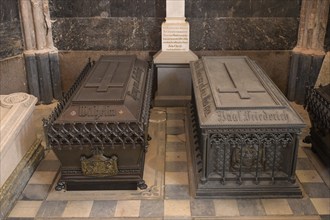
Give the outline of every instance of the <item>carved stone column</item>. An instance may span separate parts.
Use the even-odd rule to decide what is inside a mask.
[[[297,45],[293,50],[289,77],[288,92],[287,96],[289,100],[302,104],[305,98],[306,87],[313,86],[315,83],[325,55],[324,48],[324,43],[328,18],[330,0],[303,0],[302,2],[300,16],[300,21]]]
[[[52,102],[53,98],[58,99],[62,98],[62,93],[60,77],[58,51],[53,44],[51,24],[49,10],[48,0],[20,0],[20,9],[25,47],[24,55],[29,89],[29,92],[38,98],[39,102],[47,104]]]

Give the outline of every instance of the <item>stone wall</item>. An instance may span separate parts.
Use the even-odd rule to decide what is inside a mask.
[[[122,0],[50,0],[51,17],[54,21],[53,30],[55,46],[60,50],[145,50],[158,51],[160,47],[160,28],[165,16],[165,0],[132,0],[128,1]],[[201,0],[186,0],[186,15],[191,27],[191,40],[190,47],[193,51],[206,50],[290,50],[296,45],[297,33],[299,22],[300,0],[211,0],[207,1]]]
[[[28,88],[25,69],[25,64],[24,60],[23,55],[18,55],[16,56],[10,57],[3,60],[0,59],[0,95],[5,95],[17,92],[28,92]]]
[[[296,46],[301,4],[301,0],[186,0],[186,15],[191,27],[190,48],[199,55],[213,51],[217,54],[248,54],[252,57],[262,57],[260,64],[285,94],[288,74],[287,64],[290,59],[290,51]],[[61,73],[65,89],[71,84],[76,75],[83,66],[78,66],[73,75],[65,66],[75,62],[69,58],[74,56],[74,52],[85,51],[76,55],[83,56],[83,60],[98,53],[108,54],[117,51],[129,51],[136,54],[160,51],[161,45],[161,25],[165,17],[165,0],[49,0],[55,46],[62,52],[61,57],[67,59],[61,59]],[[19,12],[18,0],[0,0],[0,7],[0,79],[1,89],[0,94],[7,94],[18,91],[27,92],[26,74],[22,57],[23,43]],[[328,52],[330,48],[330,22],[328,22],[324,48]],[[71,56],[66,56],[66,51],[70,51]],[[271,54],[265,58],[264,54]],[[281,66],[284,61],[287,65]],[[280,67],[276,68],[276,62]]]
[[[18,4],[18,0],[0,0],[0,38],[1,36],[0,43],[0,60],[9,57],[21,54],[23,50],[23,45],[22,34],[20,25],[20,21]]]
[[[28,89],[25,70],[24,65],[24,60],[22,56],[23,48],[23,38],[21,29],[19,11],[19,0],[0,0],[0,94],[3,95],[12,93],[17,92],[27,92]]]
[[[190,25],[190,48],[199,55],[207,54],[218,55],[248,55],[256,60],[265,70],[280,88],[282,92],[286,93],[290,56],[290,51],[296,45],[299,22],[301,0],[207,0],[185,0],[186,7],[185,12]],[[96,54],[112,54],[116,51],[129,51],[138,54],[143,53],[147,55],[149,51],[156,52],[161,49],[161,25],[166,15],[166,0],[49,0],[51,17],[54,21],[53,26],[54,45],[60,50],[61,72],[64,92],[69,87],[82,68],[88,57],[97,58]]]

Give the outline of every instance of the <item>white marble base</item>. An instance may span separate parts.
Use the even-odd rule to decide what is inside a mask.
[[[155,64],[188,64],[192,61],[194,61],[198,60],[198,58],[193,52],[189,50],[190,51],[174,52],[164,51],[160,51],[154,55],[154,59],[153,59]]]
[[[166,17],[172,17],[176,18],[184,17],[185,15],[185,0],[167,0],[166,3]]]
[[[14,94],[0,96],[0,173],[1,171],[0,180],[0,188],[1,188],[10,175],[33,144],[37,138],[36,130],[33,123],[32,116],[37,100],[34,96],[24,93],[12,93]]]

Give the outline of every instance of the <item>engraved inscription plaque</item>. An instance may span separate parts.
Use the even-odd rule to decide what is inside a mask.
[[[253,61],[246,57],[202,57],[202,59],[191,63],[192,76],[194,96],[190,110],[190,114],[192,125],[190,131],[192,135],[191,142],[191,153],[194,169],[195,183],[193,184],[196,197],[208,198],[227,197],[243,197],[258,198],[271,197],[301,197],[301,192],[295,181],[295,168],[298,144],[298,135],[304,125],[303,121],[290,106],[284,96],[262,70]]]
[[[189,26],[184,23],[174,24],[170,23],[162,26],[162,50],[165,51],[189,51]]]

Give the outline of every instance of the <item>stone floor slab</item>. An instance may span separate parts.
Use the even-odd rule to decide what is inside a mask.
[[[266,213],[262,205],[261,200],[257,199],[239,199],[237,200],[238,206],[238,208],[241,216],[259,216],[266,215]]]
[[[18,201],[9,215],[9,217],[14,218],[34,218],[36,215],[42,203],[42,201]]]
[[[99,201],[94,201],[93,204],[90,214],[90,217],[96,218],[113,217],[114,217],[115,212],[117,204],[117,201],[113,200],[97,200]]]
[[[292,210],[294,215],[316,215],[317,213],[317,212],[309,198],[302,198],[300,199],[287,199],[291,209]]]
[[[324,183],[303,183],[302,185],[305,192],[308,196],[308,197],[313,198],[329,198],[330,196],[330,190],[328,186]]]
[[[187,160],[187,156],[186,152],[166,152],[166,162],[173,161],[182,161],[186,162]]]
[[[187,162],[185,161],[167,161],[165,165],[165,171],[170,172],[187,172],[188,170],[187,166]]]
[[[45,160],[53,160],[58,161],[58,159],[53,150],[46,150],[45,153]]]
[[[167,217],[176,217],[179,219],[182,217],[189,217],[191,216],[190,209],[190,200],[165,200],[164,203],[164,216]]]
[[[292,215],[293,213],[286,199],[262,199],[261,201],[267,215]]]
[[[191,214],[193,216],[215,216],[215,210],[213,200],[205,199],[207,200],[192,200],[190,204]]]
[[[64,210],[62,216],[63,217],[71,217],[69,218],[76,217],[89,217],[93,205],[93,201],[68,201],[67,205]]]
[[[151,217],[163,217],[164,213],[164,201],[162,200],[143,200],[141,201],[140,210],[140,217],[148,218],[149,219]]]
[[[304,152],[308,155],[308,157],[315,168],[316,171],[318,172],[322,179],[329,188],[330,188],[330,167],[327,167],[320,159],[317,154],[316,154],[309,148],[304,148]]]
[[[299,147],[298,150],[298,158],[307,158],[307,156],[302,147]]]
[[[41,206],[37,214],[37,217],[61,217],[67,204],[67,201],[44,201]]]
[[[28,183],[29,184],[47,184],[51,185],[53,182],[57,174],[57,172],[55,171],[35,171],[30,180]]]
[[[183,120],[185,118],[185,114],[167,114],[167,120]]]
[[[45,200],[49,192],[50,186],[51,185],[45,184],[28,184],[25,188],[20,197],[21,200]]]
[[[117,204],[115,212],[115,217],[139,217],[140,206],[141,202],[140,200],[121,200],[123,201],[118,201]]]
[[[189,189],[189,185],[165,185],[165,199],[188,199],[190,198]]]
[[[165,172],[165,185],[175,184],[176,185],[187,185],[189,184],[188,179],[188,173],[186,172]]]
[[[321,220],[330,220],[330,215],[321,215],[320,218],[321,216]]]
[[[313,170],[314,168],[312,164],[308,158],[298,158],[297,161],[296,169],[299,170]]]
[[[167,127],[166,129],[166,133],[168,134],[175,135],[183,134],[185,131],[184,127]]]
[[[186,142],[186,137],[185,133],[184,135],[172,135],[168,134],[166,135],[167,143],[181,143],[181,144]]]
[[[184,127],[184,120],[180,119],[182,120],[168,120],[167,118],[167,122],[166,126],[167,128],[170,127]]]
[[[323,215],[330,215],[330,198],[311,198],[311,201],[313,204],[318,213],[318,214]]]
[[[233,199],[218,199],[213,201],[215,209],[215,212],[216,216],[239,216],[240,214],[239,212],[237,200]]]
[[[36,170],[37,171],[58,171],[60,167],[61,164],[60,161],[56,160],[42,160]]]
[[[312,170],[296,170],[296,174],[298,178],[301,183],[312,183],[317,182],[322,183],[323,181],[322,179],[317,172],[318,171]]]
[[[168,114],[185,114],[186,108],[182,107],[168,107],[170,108],[166,108],[167,115]]]

